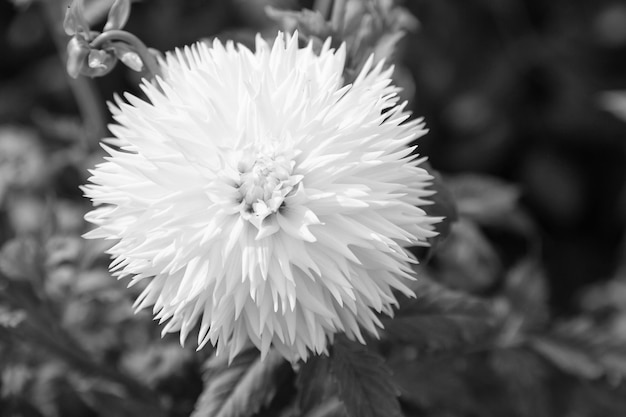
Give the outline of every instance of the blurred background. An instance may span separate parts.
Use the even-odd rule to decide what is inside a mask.
[[[514,285],[526,297],[519,315],[543,311],[536,328],[553,328],[563,322],[597,326],[617,341],[626,335],[626,244],[626,98],[612,92],[626,89],[626,0],[407,0],[400,3],[418,19],[419,27],[401,40],[396,55],[396,78],[415,115],[424,117],[431,132],[419,140],[419,152],[427,156],[458,206],[460,218],[432,260],[432,275],[449,286],[481,297],[507,297]],[[149,314],[132,315],[133,293],[108,276],[102,244],[79,238],[87,227],[81,217],[90,207],[78,187],[86,182],[89,169],[102,158],[97,145],[110,121],[105,104],[117,92],[130,91],[138,94],[139,75],[120,65],[104,78],[71,80],[65,72],[64,54],[67,38],[62,29],[64,0],[0,0],[0,271],[11,278],[0,289],[0,406],[8,415],[61,416],[101,415],[97,404],[114,404],[110,398],[125,397],[111,388],[89,389],[95,382],[84,376],[106,372],[93,363],[114,364],[143,383],[125,381],[123,374],[109,375],[108,380],[132,387],[139,411],[146,405],[139,400],[150,396],[143,385],[160,392],[171,415],[187,415],[201,389],[201,363],[204,357],[189,349],[180,349],[175,335],[161,340]],[[127,29],[161,52],[218,35],[251,45],[256,33],[274,34],[278,26],[263,12],[266,5],[289,9],[312,8],[312,1],[280,0],[146,0],[134,3]],[[567,407],[549,402],[508,411],[506,415],[560,415],[593,416],[626,415],[624,404],[614,398],[616,387],[607,390],[584,387],[590,399],[576,405],[577,414],[567,414]],[[557,368],[581,377],[594,376],[593,355],[583,348],[565,364],[552,357]],[[433,399],[414,405],[426,415],[505,415],[500,407],[477,414],[475,409],[433,413]],[[112,0],[87,1],[87,14],[94,27],[101,28]],[[530,257],[539,275],[512,284],[512,270]],[[66,351],[73,342],[98,361],[90,364]],[[61,361],[37,356],[41,346]],[[67,366],[87,371],[67,377]],[[626,359],[619,355],[617,369],[626,370]],[[593,364],[581,370],[574,363],[588,360]],[[109,415],[132,415],[126,410],[112,410]],[[25,315],[36,319],[22,326]]]

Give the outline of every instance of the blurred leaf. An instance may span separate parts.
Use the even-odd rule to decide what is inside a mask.
[[[557,366],[566,372],[585,378],[593,379],[602,376],[605,371],[603,367],[596,359],[591,356],[591,352],[587,351],[585,346],[578,343],[578,341],[565,340],[548,337],[537,337],[532,342],[533,348]]]
[[[452,225],[451,232],[447,239],[440,247],[437,253],[437,279],[451,287],[462,289],[468,292],[479,292],[492,286],[502,271],[502,262],[494,246],[479,226],[473,220],[463,217]]]
[[[490,357],[490,364],[497,378],[496,382],[502,386],[506,395],[506,400],[519,417],[549,417],[553,415],[550,405],[550,397],[551,393],[548,385],[550,373],[546,362],[529,348],[519,348],[499,349],[493,351]]]
[[[472,174],[467,174],[459,176],[447,178],[447,183],[456,201],[458,210],[460,215],[465,216],[482,224],[489,224],[495,221],[499,221],[515,209],[520,195],[519,189],[515,186],[494,177]]]
[[[471,387],[464,381],[459,363],[461,358],[438,358],[430,357],[421,359],[415,350],[402,353],[388,362],[393,372],[393,377],[400,390],[400,398],[402,402],[423,409],[442,409],[455,411],[461,415],[469,415],[478,411],[478,404],[471,391]]]
[[[118,385],[106,383],[100,380],[90,380],[82,378],[74,378],[70,380],[74,385],[74,391],[78,393],[84,401],[97,411],[99,416],[108,417],[165,416],[158,401],[149,402],[138,399],[121,389]]]
[[[549,333],[532,337],[529,342],[532,348],[565,372],[587,379],[594,379],[604,376],[613,381],[619,381],[626,377],[626,337],[618,338],[595,327],[587,319],[578,319],[559,326]]]
[[[421,350],[430,352],[444,350],[471,348],[491,341],[496,334],[497,326],[499,320],[490,304],[477,298],[458,292],[450,290],[425,278],[420,278],[411,285],[416,294],[416,299],[403,300],[395,318],[382,318],[385,332],[391,340],[408,343]]]
[[[601,107],[611,113],[616,117],[622,120],[622,121],[626,121],[626,91],[608,91],[599,95],[598,100]]]
[[[381,356],[367,349],[367,347],[356,342],[349,341],[343,337],[337,337],[334,342],[330,359],[331,371],[337,383],[339,397],[345,406],[348,416],[353,417],[397,417],[402,416],[398,399],[399,392],[392,378],[391,372]]]
[[[236,417],[251,416],[270,403],[276,393],[277,387],[277,379],[289,366],[282,356],[272,349],[262,361],[259,352],[255,349],[251,349],[238,355],[229,366],[226,356],[213,356],[207,363],[207,370],[204,380],[204,389],[197,402],[196,407],[191,417]]]
[[[23,280],[40,282],[42,272],[40,268],[42,262],[43,256],[41,245],[34,239],[30,238],[16,238],[5,243],[0,250],[0,271],[9,278],[15,280]]]
[[[0,305],[0,327],[11,328],[15,328],[27,318],[27,313],[22,310],[12,310],[4,306]]]
[[[190,350],[181,348],[177,343],[159,343],[131,351],[124,358],[125,368],[129,370],[129,374],[136,375],[138,379],[150,386],[154,386],[160,381],[173,376],[181,372],[190,358]]]
[[[330,372],[330,360],[327,356],[317,355],[309,358],[307,362],[301,365],[296,380],[296,386],[298,390],[297,401],[298,416],[313,417],[322,417],[341,416],[345,415],[345,410],[342,403],[336,398],[337,391],[337,385]]]
[[[506,273],[504,293],[513,310],[520,314],[523,321],[523,328],[536,328],[546,324],[550,318],[550,314],[548,308],[548,294],[547,279],[541,266],[537,260],[530,258],[526,258],[515,265]]]
[[[435,229],[439,234],[435,237],[429,240],[431,245],[431,249],[428,256],[432,255],[446,239],[450,232],[452,224],[458,220],[458,216],[456,203],[452,194],[438,171],[432,168],[429,162],[426,161],[420,165],[429,172],[433,177],[433,183],[429,188],[436,193],[428,199],[434,203],[423,207],[427,214],[434,217],[443,217],[443,220],[435,225]]]

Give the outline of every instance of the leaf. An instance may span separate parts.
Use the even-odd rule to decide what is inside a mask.
[[[420,165],[425,169],[433,176],[433,182],[430,188],[436,193],[428,199],[434,203],[431,205],[424,206],[424,209],[429,216],[438,217],[443,217],[442,221],[434,225],[439,234],[430,240],[431,248],[429,257],[447,237],[450,232],[452,224],[458,220],[458,216],[456,204],[453,196],[438,171],[434,170],[427,160]]]
[[[519,314],[523,319],[522,325],[525,329],[541,327],[549,321],[547,278],[538,260],[529,257],[519,262],[508,271],[505,280],[504,294],[509,302],[513,310]]]
[[[626,340],[596,328],[587,319],[577,319],[559,326],[549,333],[535,336],[530,339],[529,343],[532,348],[563,371],[587,379],[596,379],[604,376],[615,382],[626,378]]]
[[[538,337],[533,340],[531,344],[535,350],[564,371],[570,373],[589,379],[594,379],[603,375],[604,371],[602,365],[592,358],[589,353],[582,346],[563,340],[556,339],[548,337]]]
[[[298,390],[296,401],[299,416],[314,417],[312,416],[325,417],[345,415],[345,410],[342,403],[336,398],[337,389],[336,382],[330,372],[330,359],[326,356],[317,355],[312,357],[305,363],[299,369],[296,381],[296,386]]]
[[[41,245],[35,239],[29,238],[15,238],[5,243],[0,250],[0,272],[4,274],[8,278],[14,280],[29,281],[41,284],[41,277],[42,273],[41,266],[43,259],[43,251]]]
[[[490,241],[479,226],[473,221],[464,217],[452,225],[451,234],[437,253],[438,279],[451,287],[462,289],[471,293],[479,292],[491,287],[501,274],[503,265],[494,245]]]
[[[496,178],[482,175],[465,175],[453,177],[447,179],[447,183],[456,200],[458,209],[460,215],[466,216],[480,223],[490,223],[510,214],[515,208],[520,195],[520,191],[517,187]]]
[[[480,409],[468,383],[464,379],[461,371],[463,367],[458,364],[464,359],[460,357],[448,358],[434,357],[422,358],[415,352],[408,350],[398,352],[390,359],[389,364],[394,373],[393,377],[400,390],[402,403],[413,407],[429,409],[440,409],[453,411],[452,415],[473,415]]]
[[[92,409],[97,410],[99,416],[106,417],[111,417],[156,416],[164,417],[166,414],[160,407],[158,402],[149,403],[145,401],[142,401],[127,393],[118,390],[113,387],[111,388],[101,381],[93,382],[86,380],[81,380],[82,384],[73,391],[81,396],[81,397]],[[77,385],[77,380],[72,382]]]
[[[453,291],[425,278],[420,278],[411,285],[416,294],[416,298],[402,302],[396,318],[381,318],[386,333],[390,339],[401,342],[410,344],[424,351],[450,350],[479,345],[490,341],[495,335],[499,318],[490,304],[477,298],[459,292]]]
[[[499,349],[492,351],[489,359],[490,367],[494,373],[495,383],[503,388],[503,399],[512,410],[507,415],[513,414],[520,417],[547,417],[554,414],[549,406],[552,393],[549,387],[550,368],[548,364],[535,352],[525,347],[514,347],[512,348]]]
[[[197,402],[191,417],[236,417],[251,416],[260,410],[262,406],[267,406],[275,396],[278,386],[277,381],[289,371],[289,365],[280,354],[272,349],[262,361],[257,349],[250,349],[237,356],[229,366],[226,356],[213,356],[207,363],[207,371],[205,375],[204,389]]]
[[[401,417],[402,413],[398,399],[399,391],[393,380],[391,371],[386,365],[382,357],[356,342],[349,341],[342,337],[337,337],[333,345],[330,360],[330,368],[338,387],[339,397],[345,406],[348,416],[353,417]]]

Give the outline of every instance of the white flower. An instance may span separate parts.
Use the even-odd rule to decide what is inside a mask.
[[[399,103],[388,71],[370,61],[352,85],[342,86],[345,49],[331,50],[329,39],[318,56],[310,47],[298,48],[297,36],[279,34],[271,48],[258,36],[255,52],[229,43],[198,44],[169,54],[163,64],[164,79],[156,86],[146,83],[141,86],[149,102],[127,94],[110,108],[117,123],[109,128],[116,138],[108,139],[121,150],[104,145],[110,157],[92,171],[91,184],[83,189],[98,207],[86,215],[87,220],[99,226],[86,237],[113,239],[111,270],[118,276],[133,276],[132,283],[149,278],[149,283],[135,304],[139,309],[153,304],[157,320],[168,321],[162,332],[180,331],[181,343],[199,320],[199,349],[209,341],[232,358],[250,341],[265,355],[272,345],[289,360],[306,359],[310,352],[325,353],[329,338],[338,331],[364,343],[361,328],[375,334],[381,325],[376,313],[390,314],[397,303],[393,290],[412,295],[405,283],[414,277],[410,264],[416,262],[404,248],[425,243],[426,238],[435,235],[432,224],[437,221],[422,210],[431,176],[419,166],[410,143],[425,132],[421,120],[407,121],[410,116]]]

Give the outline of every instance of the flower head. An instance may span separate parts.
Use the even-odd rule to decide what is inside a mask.
[[[392,71],[370,60],[352,85],[342,86],[345,49],[332,50],[328,41],[317,55],[310,46],[300,49],[296,36],[278,35],[272,47],[258,37],[255,52],[231,43],[198,44],[169,54],[162,65],[163,77],[156,86],[146,82],[141,86],[149,102],[128,94],[110,107],[117,124],[110,127],[114,137],[107,140],[120,149],[104,146],[110,157],[96,168],[84,192],[98,207],[85,217],[98,227],[86,236],[113,239],[111,270],[118,276],[133,276],[131,284],[146,278],[149,282],[136,302],[137,309],[152,305],[157,319],[167,323],[162,332],[180,331],[181,343],[199,321],[198,348],[209,342],[233,357],[250,341],[265,354],[272,345],[289,360],[306,359],[310,352],[325,353],[329,338],[338,331],[363,342],[361,328],[375,334],[381,325],[376,313],[391,314],[396,301],[393,290],[413,295],[405,283],[413,277],[410,263],[416,262],[405,248],[423,243],[435,234],[432,224],[438,221],[422,211],[430,178],[408,145],[425,132],[421,120],[407,121],[409,113],[400,105],[390,79]]]

